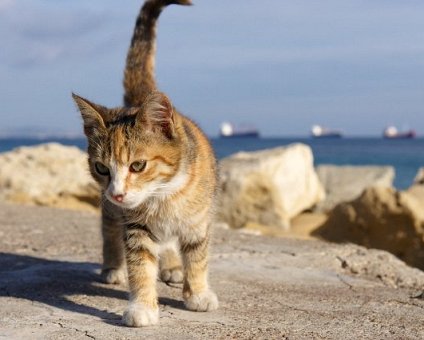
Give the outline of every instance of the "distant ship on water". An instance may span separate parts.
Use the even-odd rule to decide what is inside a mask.
[[[220,133],[220,137],[223,138],[258,138],[259,136],[259,132],[256,128],[247,126],[235,126],[229,122],[225,122],[221,124]]]
[[[313,125],[311,129],[311,136],[314,138],[341,138],[343,135],[341,131],[339,130],[330,129],[319,125]]]
[[[398,129],[394,126],[388,126],[383,132],[383,137],[387,139],[408,139],[415,138],[416,134],[415,130],[409,129],[411,130],[402,131],[398,131]]]

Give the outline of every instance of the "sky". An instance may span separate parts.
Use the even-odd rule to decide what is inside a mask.
[[[264,136],[307,136],[313,123],[340,129],[348,136],[379,136],[387,125],[395,124],[400,129],[413,128],[424,137],[424,1],[420,0],[207,0],[193,0],[194,7],[171,6],[162,13],[158,29],[157,76],[159,88],[167,94],[179,110],[196,121],[210,135],[217,135],[222,121],[256,126]],[[141,5],[140,0],[0,0],[0,133],[33,130],[55,133],[82,134],[82,122],[71,98],[72,91],[97,103],[111,107],[121,106],[123,91],[122,82],[124,63],[135,20]]]

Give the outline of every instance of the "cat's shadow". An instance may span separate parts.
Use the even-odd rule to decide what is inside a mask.
[[[74,262],[51,260],[29,256],[0,252],[0,297],[13,297],[49,305],[58,308],[83,314],[93,315],[100,318],[105,322],[117,325],[121,324],[121,315],[103,309],[99,306],[93,307],[78,301],[78,296],[101,296],[110,298],[127,300],[128,296],[126,292],[104,284],[100,283],[98,274],[100,267],[98,263],[84,262]],[[158,303],[179,309],[184,309],[183,301],[161,297]]]

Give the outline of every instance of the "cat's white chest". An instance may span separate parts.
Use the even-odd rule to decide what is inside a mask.
[[[203,237],[208,223],[209,207],[204,208],[198,211],[192,211],[188,212],[183,202],[168,201],[161,199],[152,199],[144,206],[143,213],[144,216],[143,221],[159,241],[161,243],[166,242],[176,237],[189,241]]]
[[[152,200],[147,208],[147,223],[149,227],[155,235],[159,239],[163,242],[165,242],[179,234],[186,227],[183,219],[178,212],[178,206],[173,207],[168,203],[161,200]]]

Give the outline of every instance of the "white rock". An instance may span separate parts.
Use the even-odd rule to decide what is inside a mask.
[[[21,203],[29,203],[66,208],[93,209],[99,200],[99,193],[98,186],[91,177],[88,169],[87,154],[75,147],[65,146],[55,143],[50,143],[29,147],[21,147],[0,155],[0,197],[9,201]]]
[[[218,220],[226,223],[235,228],[241,228],[249,222],[255,222],[266,225],[271,225],[289,228],[291,219],[303,211],[312,207],[319,202],[324,199],[325,194],[322,186],[318,179],[313,166],[313,157],[311,149],[307,146],[302,144],[294,144],[290,146],[255,152],[241,152],[224,159],[220,163],[220,183],[221,193],[217,215]]]
[[[338,203],[350,201],[359,197],[366,188],[379,186],[380,187],[392,187],[395,174],[394,168],[390,166],[347,166],[325,165],[319,165],[316,170],[321,183],[324,185],[326,193],[326,199],[315,207],[317,211],[327,212],[334,208]]]
[[[416,176],[414,180],[414,184],[419,185],[423,185],[424,183],[424,167],[423,167],[419,169]]]
[[[411,187],[408,188],[405,192],[410,195],[414,197],[417,201],[421,202],[421,207],[424,206],[424,167],[419,169],[413,183]],[[424,212],[422,208],[420,209]]]

